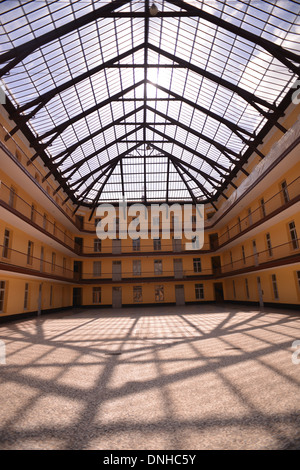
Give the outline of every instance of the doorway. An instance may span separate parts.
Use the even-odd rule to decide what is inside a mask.
[[[214,291],[215,301],[218,302],[223,302],[224,300],[224,295],[223,286],[222,282],[218,283],[214,283]]]
[[[257,277],[257,286],[258,290],[259,304],[260,307],[264,307],[263,296],[263,292],[262,288],[261,281],[260,277]]]
[[[220,256],[215,256],[211,258],[212,270],[214,275],[220,275],[221,273],[221,261]]]
[[[177,306],[181,306],[185,305],[185,298],[184,289],[184,285],[175,285],[175,296],[176,304]]]
[[[74,263],[73,271],[74,275],[74,280],[80,280],[82,275],[82,262],[80,261],[75,260]]]
[[[112,307],[115,308],[122,308],[122,288],[120,287],[113,287],[112,290]]]
[[[82,288],[76,288],[78,287],[74,288],[73,289],[73,307],[80,307],[82,304]]]
[[[112,280],[115,281],[120,281],[122,277],[122,274],[121,261],[113,261],[112,264]]]
[[[214,250],[218,248],[219,244],[218,239],[218,234],[216,233],[214,234],[209,234],[209,240],[210,246],[210,250]]]
[[[182,279],[183,275],[183,270],[182,259],[174,259],[173,261],[174,271],[174,275],[175,279]]]

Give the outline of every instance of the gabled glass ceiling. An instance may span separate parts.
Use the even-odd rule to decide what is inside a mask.
[[[27,1],[4,1],[0,4],[1,24],[1,40],[0,73],[8,98],[7,108],[15,123],[10,130],[10,136],[21,128],[36,152],[31,161],[40,156],[49,169],[48,178],[52,172],[73,203],[94,207],[101,201],[117,201],[124,196],[130,201],[173,201],[214,202],[220,197],[226,198],[225,191],[240,170],[247,174],[244,166],[253,152],[264,158],[258,147],[267,132],[274,126],[285,132],[278,120],[291,100],[292,86],[299,75],[300,5],[295,1],[217,1],[156,1],[157,13],[153,14],[152,1]]]

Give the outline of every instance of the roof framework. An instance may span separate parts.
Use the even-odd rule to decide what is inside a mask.
[[[232,0],[196,1],[156,0],[157,11],[154,15],[149,1],[69,1],[49,0],[44,2],[24,1],[7,1],[0,5],[1,35],[0,75],[8,97],[6,106],[13,121],[7,140],[20,129],[29,140],[34,152],[31,162],[40,156],[48,170],[45,180],[53,173],[59,184],[57,191],[63,189],[76,206],[85,205],[93,209],[102,201],[115,202],[123,198],[133,202],[208,202],[212,204],[220,197],[226,198],[225,190],[229,186],[236,187],[233,180],[239,171],[248,174],[244,167],[252,153],[264,158],[259,146],[267,133],[274,125],[283,133],[287,131],[278,122],[291,100],[292,86],[300,74],[299,36],[300,28],[300,7],[298,2]]]

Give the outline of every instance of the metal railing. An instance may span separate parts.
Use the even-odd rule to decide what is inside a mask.
[[[66,245],[73,250],[76,250],[74,239],[70,236],[55,223],[51,221],[36,209],[33,204],[30,204],[17,194],[12,188],[7,186],[4,182],[1,182],[0,187],[0,200],[10,207],[17,215],[26,220],[33,225],[38,227],[57,240],[57,241]]]
[[[38,257],[34,255],[34,247],[33,251],[23,252],[10,248],[4,245],[0,245],[0,262],[5,265],[12,267],[18,268],[22,268],[31,272],[34,272],[34,274],[47,274],[53,276],[53,278],[57,277],[64,278],[70,280],[74,278],[74,274],[73,269],[69,269],[66,265],[60,265],[55,262],[51,261]]]
[[[295,198],[300,195],[300,177],[298,177],[287,185],[286,188],[278,192],[268,199],[264,201],[254,210],[249,213],[234,225],[228,227],[226,232],[219,236],[219,247],[224,244],[230,241],[247,230],[253,225],[264,220],[267,217],[277,210],[286,206]],[[260,201],[262,201],[261,197]]]

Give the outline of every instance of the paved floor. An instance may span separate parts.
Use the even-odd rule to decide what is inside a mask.
[[[143,449],[147,450],[232,449],[300,449],[300,364],[293,363],[292,356],[299,359],[291,344],[300,338],[300,314],[278,310],[207,306],[188,306],[113,310],[75,310],[20,322],[8,323],[0,327],[0,338],[6,346],[6,364],[0,364],[0,449]]]

